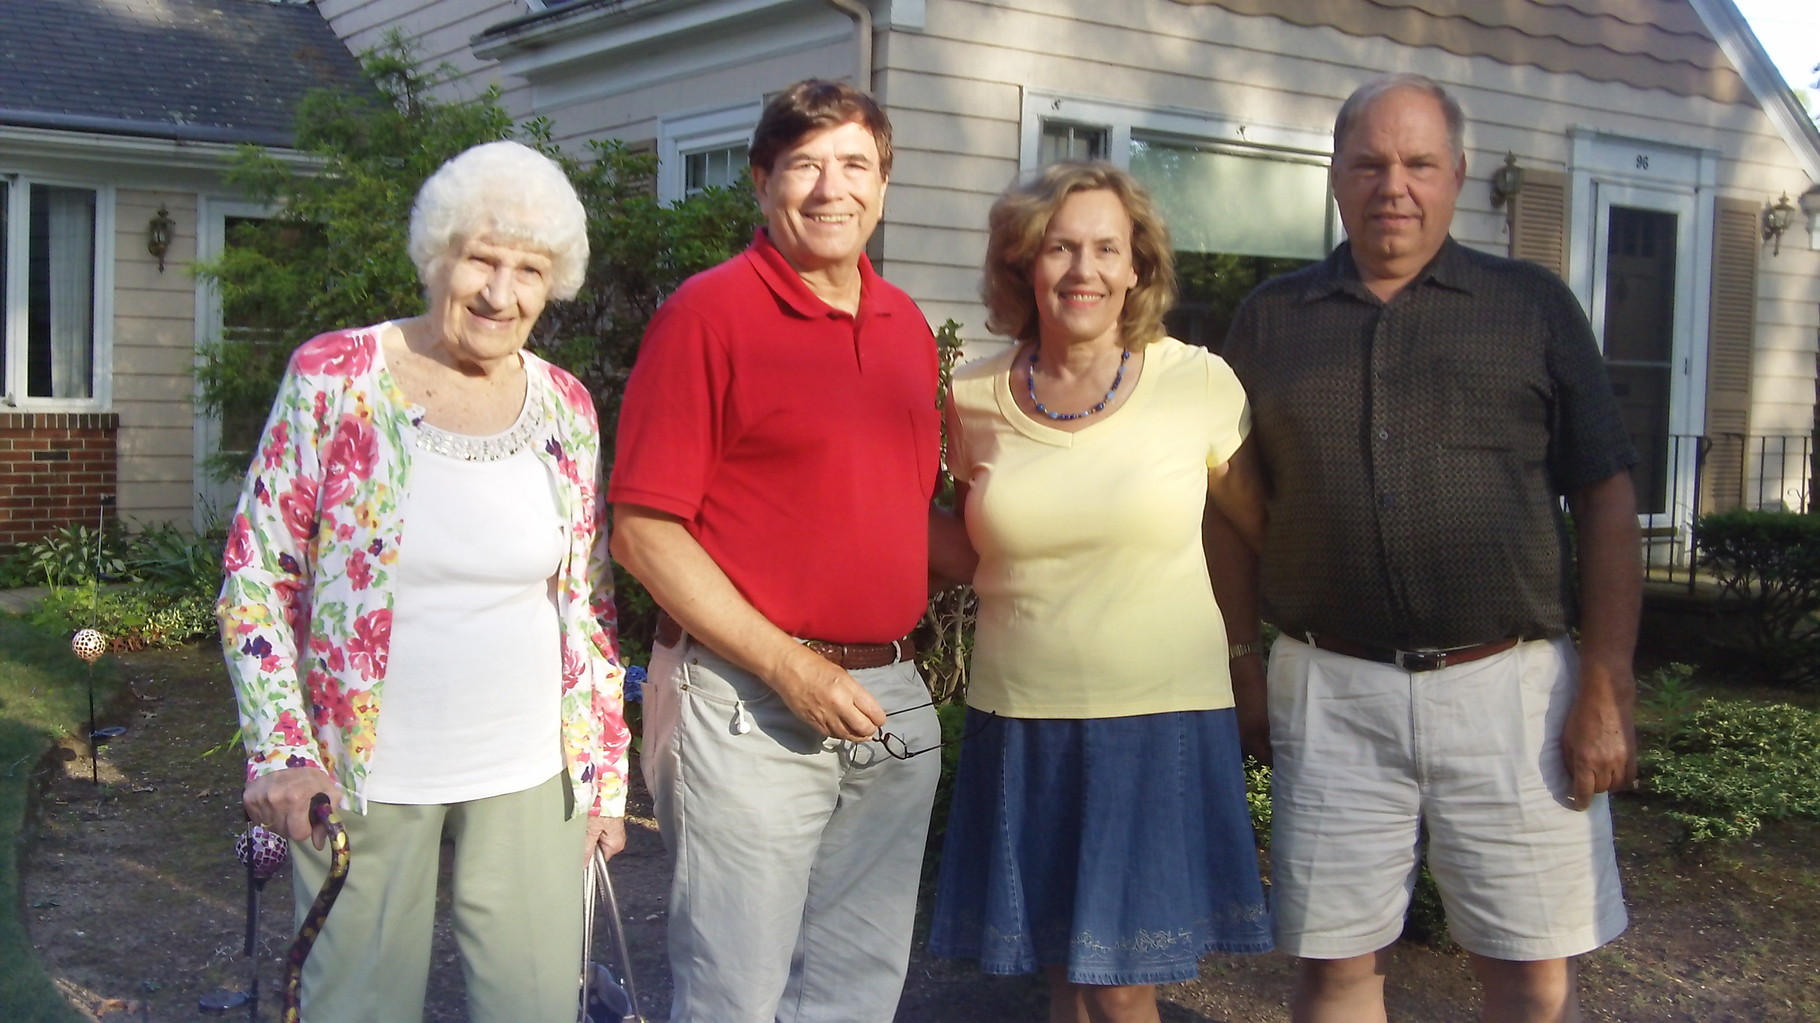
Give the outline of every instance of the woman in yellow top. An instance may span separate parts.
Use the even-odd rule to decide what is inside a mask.
[[[977,959],[987,973],[1048,973],[1052,1021],[1155,1021],[1157,983],[1193,979],[1206,952],[1266,952],[1271,932],[1244,795],[1239,736],[1267,742],[1252,579],[1263,514],[1261,491],[1245,439],[1250,419],[1240,383],[1219,357],[1166,336],[1161,319],[1175,297],[1168,235],[1144,189],[1128,174],[1104,163],[1063,163],[1009,189],[993,206],[983,288],[990,329],[1017,339],[1013,349],[958,370],[949,396],[950,461],[967,535],[979,559],[972,579],[981,603],[968,699],[968,730],[948,825],[931,944],[937,954]]]

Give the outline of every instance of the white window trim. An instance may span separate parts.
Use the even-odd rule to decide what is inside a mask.
[[[1142,106],[1026,88],[1023,99],[1019,159],[1020,176],[1036,171],[1040,157],[1042,124],[1046,120],[1058,120],[1083,125],[1105,127],[1108,131],[1108,160],[1121,168],[1129,169],[1131,134],[1152,134],[1266,150],[1281,150],[1325,160],[1331,158],[1331,132],[1233,118],[1209,112],[1177,108]]]
[[[0,315],[6,316],[7,364],[0,369],[0,407],[24,413],[92,413],[112,410],[115,217],[115,190],[113,185],[95,181],[15,172],[0,172],[8,186],[7,232],[0,244],[6,246],[6,279],[0,282]],[[23,394],[28,356],[23,340],[27,332],[25,297],[29,290],[29,236],[14,226],[25,224],[29,215],[29,186],[36,184],[87,189],[96,194],[93,320],[94,397],[83,399],[31,398]]]
[[[762,102],[757,99],[736,104],[699,110],[663,118],[659,121],[658,152],[659,159],[658,194],[660,202],[669,205],[682,200],[685,190],[685,157],[691,154],[749,143],[762,111]]]

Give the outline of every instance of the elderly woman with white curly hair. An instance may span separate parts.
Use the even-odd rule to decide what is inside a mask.
[[[583,862],[596,846],[610,855],[624,845],[625,724],[598,471],[599,431],[591,397],[575,378],[524,349],[546,300],[573,297],[584,275],[588,252],[584,211],[564,173],[547,158],[515,142],[492,142],[456,155],[423,185],[411,215],[409,249],[428,297],[423,316],[321,335],[294,352],[232,522],[219,612],[249,760],[244,803],[251,819],[291,839],[299,918],[329,869],[322,829],[308,815],[313,794],[326,792],[342,807],[355,864],[302,975],[305,1019],[394,1021],[421,1018],[429,966],[440,844],[453,840],[452,917],[462,957],[471,1020],[574,1021],[582,938]]]

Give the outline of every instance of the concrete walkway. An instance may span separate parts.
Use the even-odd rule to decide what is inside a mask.
[[[24,614],[30,611],[32,606],[50,592],[46,587],[27,587],[8,590],[0,590],[0,612],[12,614]]]

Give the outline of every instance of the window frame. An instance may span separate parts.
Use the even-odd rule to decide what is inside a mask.
[[[762,101],[755,99],[663,117],[659,122],[658,147],[658,200],[668,206],[685,198],[685,161],[688,156],[749,143],[762,111]]]
[[[1038,169],[1043,123],[1046,119],[1086,127],[1102,127],[1108,131],[1108,160],[1122,169],[1129,169],[1132,135],[1178,140],[1188,144],[1206,143],[1243,150],[1283,151],[1293,156],[1331,162],[1332,139],[1330,130],[1312,131],[1304,128],[1233,118],[1216,113],[1179,108],[1153,107],[1030,89],[1024,90],[1019,157],[1019,174],[1028,174]]]
[[[0,309],[8,342],[0,372],[0,408],[25,412],[106,412],[112,408],[114,310],[115,186],[95,180],[6,170],[0,176],[7,186],[4,234],[0,241],[5,247],[5,276],[0,282]],[[58,398],[24,395],[29,367],[29,300],[30,192],[33,185],[88,190],[95,195],[94,264],[92,271],[92,376],[91,398]]]
[[[1332,154],[1332,129],[1314,130],[1181,108],[1153,107],[1096,98],[1087,98],[1025,88],[1020,128],[1019,175],[1024,178],[1039,169],[1045,121],[1056,121],[1087,128],[1101,127],[1107,132],[1108,162],[1129,171],[1133,136],[1168,144],[1213,149],[1237,155],[1256,154],[1256,158],[1331,166]],[[1326,213],[1332,247],[1347,237],[1337,206],[1329,186]]]

